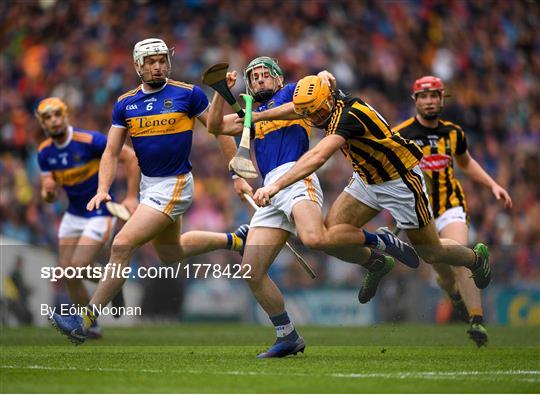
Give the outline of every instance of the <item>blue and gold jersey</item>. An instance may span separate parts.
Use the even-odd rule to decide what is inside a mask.
[[[255,123],[255,138],[254,145],[258,167],[264,180],[269,172],[281,165],[290,162],[297,161],[309,148],[309,137],[311,129],[304,119],[298,120],[285,120],[263,121]],[[269,101],[257,107],[254,111],[260,112],[292,101],[296,83],[288,84],[276,93]]]
[[[142,85],[135,89],[126,93],[119,97],[112,112],[113,126],[127,128],[142,172],[145,176],[154,177],[160,177],[173,176],[190,172],[192,167],[189,159],[192,143],[192,135],[196,117],[202,114],[207,108],[209,104],[207,97],[199,87],[169,79],[162,89],[156,92],[147,93],[143,92]]]
[[[69,201],[68,212],[76,216],[89,217],[110,215],[103,204],[99,210],[87,211],[86,205],[96,193],[98,185],[98,174],[100,159],[106,147],[106,137],[101,133],[94,131],[86,131],[69,126],[68,131],[69,135],[66,143],[60,146],[56,145],[51,138],[46,139],[38,148],[38,160],[41,171],[45,173],[51,173],[55,181],[66,191]]]

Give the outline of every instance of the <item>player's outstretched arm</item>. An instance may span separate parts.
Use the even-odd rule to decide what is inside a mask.
[[[118,159],[127,135],[127,129],[114,126],[111,126],[108,135],[107,144],[100,161],[99,176],[98,189],[96,194],[87,205],[87,210],[91,211],[96,208],[100,208],[101,203],[112,200],[109,194],[110,187],[114,179],[117,169]]]
[[[466,150],[463,154],[455,156],[457,162],[464,174],[473,180],[491,189],[493,194],[497,200],[502,200],[506,209],[512,207],[512,199],[506,190],[493,180],[475,159]]]
[[[260,112],[252,112],[252,121],[253,123],[261,121],[280,120],[290,120],[301,119],[302,116],[294,112],[294,106],[292,102],[288,102],[281,105],[277,107]]]
[[[254,112],[252,115],[252,122],[266,121],[277,120],[293,120],[300,119],[303,117],[294,111],[294,106],[293,102],[289,102],[281,105],[277,107],[273,108],[260,112]],[[324,70],[318,73],[318,77],[322,79],[323,82],[328,84],[332,89],[336,89],[336,79],[333,74],[327,71],[328,70]],[[238,119],[236,122],[240,122]]]
[[[346,141],[344,137],[334,134],[325,137],[312,149],[307,152],[297,161],[293,167],[275,182],[257,190],[254,196],[254,200],[258,205],[263,206],[270,204],[270,199],[281,190],[313,173],[323,165]]]
[[[252,115],[252,122],[266,121],[277,120],[293,120],[300,119],[303,117],[294,111],[294,106],[293,102],[289,102],[281,105],[277,107],[273,108],[260,112],[254,112]],[[324,70],[320,72],[319,71],[318,76],[334,90],[336,86],[336,79],[331,73],[326,70]],[[239,123],[240,119],[235,122]]]
[[[132,214],[138,206],[138,198],[141,175],[140,168],[135,153],[132,148],[128,147],[127,145],[123,145],[119,157],[121,163],[126,167],[127,181],[127,189],[126,198],[122,202]]]

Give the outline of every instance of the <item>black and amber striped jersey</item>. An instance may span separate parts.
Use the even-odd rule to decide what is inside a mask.
[[[426,178],[430,200],[434,215],[437,218],[450,208],[461,206],[466,211],[466,203],[463,188],[455,176],[453,161],[455,155],[464,154],[467,150],[467,142],[466,137],[461,127],[448,121],[440,120],[436,128],[429,128],[421,125],[414,116],[392,129],[402,136],[413,141],[422,148],[424,154],[420,166]]]
[[[336,106],[331,117],[325,126],[326,135],[336,134],[342,136],[347,140],[341,150],[351,163],[356,173],[368,184],[376,184],[404,177],[410,169],[417,165],[422,157],[422,150],[414,143],[393,132],[384,118],[368,104],[357,98],[353,98],[343,95],[339,90],[339,94],[336,98]]]

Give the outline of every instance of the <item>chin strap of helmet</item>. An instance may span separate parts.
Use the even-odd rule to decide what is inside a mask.
[[[165,84],[167,80],[165,79],[158,81],[150,80],[152,81],[144,81],[141,77],[141,80],[151,87],[152,89],[156,89],[160,88],[165,85]]]
[[[271,99],[275,93],[277,91],[270,89],[265,89],[255,93],[253,96],[254,100],[259,103],[264,103]]]
[[[283,86],[280,86],[280,78],[283,77],[283,73],[276,59],[265,56],[261,56],[254,59],[249,63],[243,73],[243,77],[246,87],[247,93],[254,97],[256,102],[263,103],[271,99],[271,97]],[[254,92],[251,86],[250,74],[256,67],[263,67],[267,69],[274,80],[274,89],[266,89],[258,92]]]

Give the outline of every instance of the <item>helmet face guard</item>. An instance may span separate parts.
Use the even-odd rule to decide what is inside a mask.
[[[263,103],[269,100],[281,87],[281,82],[278,78],[283,77],[283,73],[276,59],[265,56],[261,56],[254,59],[250,62],[244,71],[243,78],[246,86],[246,90],[249,95],[253,96],[256,102]],[[268,70],[270,75],[274,80],[274,89],[266,89],[256,92],[252,89],[251,80],[250,81],[251,72],[258,67],[263,67]]]
[[[334,104],[334,100],[332,96],[330,96],[329,99],[324,102],[319,109],[312,113],[303,117],[308,125],[317,127],[322,128],[328,121],[331,117],[333,113]]]
[[[319,77],[313,75],[305,77],[298,82],[293,95],[294,112],[306,118],[311,125],[317,126],[321,126],[325,124],[331,116],[336,102],[332,96],[332,92],[329,86],[322,81]]]
[[[67,128],[67,120],[68,108],[66,104],[60,98],[56,97],[51,97],[44,99],[39,103],[37,108],[35,112],[35,116],[36,116],[45,133],[51,137],[59,137],[63,136],[66,132]],[[56,113],[54,112],[58,112],[64,119],[64,123],[66,127],[59,133],[53,133],[47,129],[45,122],[45,117],[49,114]]]
[[[160,55],[166,55],[167,59],[168,67],[166,78],[168,78],[170,74],[172,66],[171,61],[172,57],[174,54],[174,49],[169,49],[163,40],[155,38],[149,38],[136,43],[133,50],[133,55],[134,63],[140,68],[136,71],[142,81],[154,88],[159,88],[165,84],[165,79],[161,80],[155,80],[145,81],[143,78],[143,74],[141,70],[144,64],[144,59],[149,56]]]

